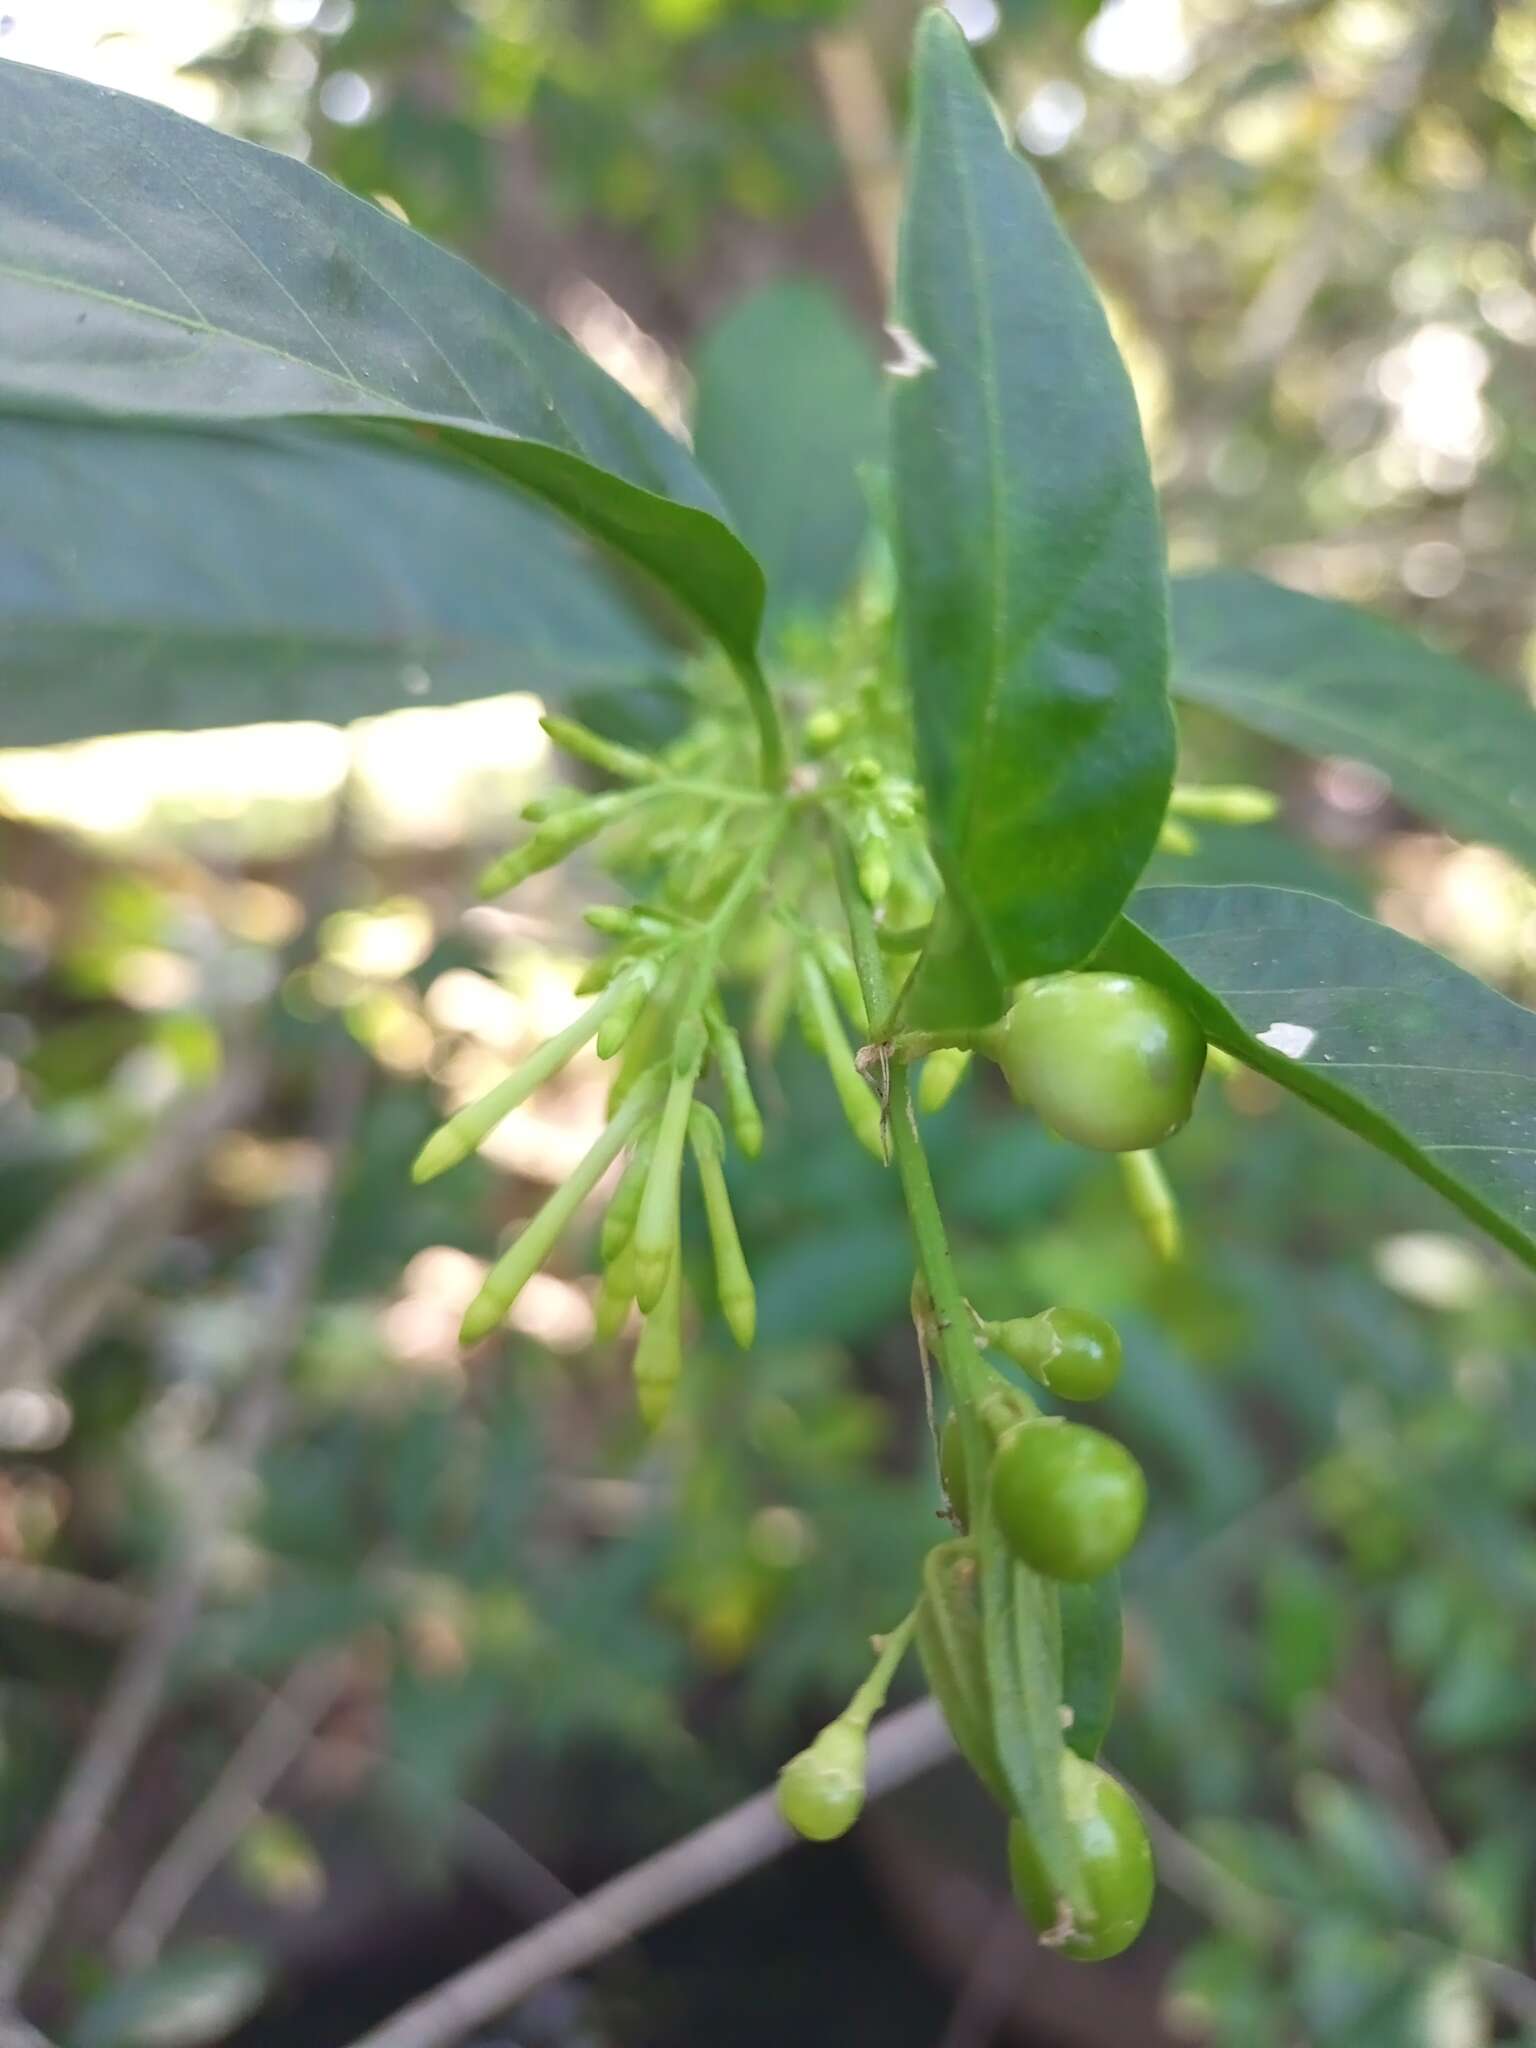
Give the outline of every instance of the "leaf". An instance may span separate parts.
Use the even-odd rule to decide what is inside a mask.
[[[916,1630],[917,1644],[925,1675],[959,1752],[988,1791],[1007,1810],[1012,1802],[998,1762],[983,1639],[979,1569],[975,1545],[964,1538],[936,1545],[924,1560]]]
[[[470,266],[293,159],[218,134],[157,105],[13,61],[0,66],[0,403],[15,412],[67,412],[213,426],[290,416],[431,425],[440,439],[536,493],[650,573],[750,671],[763,601],[762,576],[687,451],[587,357]]]
[[[1001,1012],[1005,984],[1079,963],[1103,936],[1151,853],[1169,789],[1175,740],[1166,693],[1166,594],[1161,531],[1133,394],[1096,294],[1030,168],[1010,152],[955,22],[931,11],[918,32],[913,166],[902,232],[897,311],[911,373],[897,379],[892,404],[896,537],[905,659],[934,846],[961,934],[918,968],[909,1018],[921,1027],[984,1023]]]
[[[1492,842],[1536,869],[1536,713],[1522,697],[1477,670],[1362,610],[1297,592],[1242,572],[1222,571],[1176,580],[1172,589],[1175,694],[1311,755],[1357,758],[1389,777],[1399,798],[1427,819],[1460,836]]]
[[[1122,1661],[1122,1616],[1119,1574],[1114,1572],[1088,1583],[1061,1583],[1057,1588],[1062,1630],[1062,1697],[1073,1718],[1066,1729],[1066,1743],[1076,1754],[1090,1761],[1096,1759],[1112,1721]]]
[[[1041,1865],[1058,1896],[1082,1909],[1080,1862],[1066,1816],[1061,1783],[1063,1748],[1059,1618],[1054,1607],[1054,1589],[1014,1560],[998,1534],[985,1494],[976,1516],[975,1539],[981,1567],[982,1639],[997,1761],[1014,1808],[1028,1832]]]
[[[446,703],[523,687],[558,698],[664,674],[669,651],[619,599],[572,529],[540,505],[465,464],[444,462],[414,447],[278,425],[209,435],[62,420],[17,420],[5,424],[6,494],[0,502],[0,611],[7,649],[0,740],[23,746],[133,729],[194,728],[286,718],[343,721],[413,703]]]
[[[267,1967],[253,1950],[224,1941],[209,1941],[179,1949],[142,1973],[120,1980],[88,2003],[69,2034],[70,2048],[192,2048],[224,2038],[255,2010],[267,1992]]]
[[[833,295],[812,281],[790,281],[765,288],[737,304],[705,337],[695,360],[694,452],[765,571],[772,622],[831,611],[844,597],[854,577],[869,528],[869,505],[860,470],[882,457],[883,398],[874,358],[864,338]]]
[[[1175,887],[1141,890],[1099,957],[1101,961],[1166,986],[1186,1004],[1210,1040],[1403,1163],[1531,1267],[1536,1267],[1536,1017],[1419,943],[1318,896],[1251,885],[1215,888]]]

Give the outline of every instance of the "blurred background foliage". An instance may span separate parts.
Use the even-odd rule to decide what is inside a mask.
[[[499,1237],[585,1149],[603,1085],[590,1057],[514,1116],[472,1166],[417,1192],[407,1163],[436,1118],[570,1016],[595,875],[539,879],[506,908],[465,910],[468,875],[554,768],[529,694],[406,709],[371,722],[116,738],[0,754],[0,1333],[0,1855],[13,1860],[45,1814],[118,1650],[142,1628],[197,1503],[218,1500],[204,1599],[144,1767],[56,1942],[45,2005],[70,2044],[336,2043],[481,1949],[764,1781],[864,1669],[864,1638],[900,1613],[940,1506],[906,1304],[911,1262],[894,1189],[846,1136],[821,1070],[794,1038],[758,1056],[769,1148],[731,1183],[761,1299],[751,1359],[698,1330],[677,1434],[655,1445],[635,1425],[620,1347],[594,1347],[590,1241],[523,1293],[508,1341],[461,1357],[453,1330]],[[974,1298],[993,1315],[1088,1301],[1123,1322],[1129,1365],[1109,1415],[1150,1469],[1154,1513],[1128,1579],[1130,1656],[1112,1758],[1151,1803],[1166,1890],[1150,1938],[1120,1964],[1082,1974],[1025,1945],[1001,1902],[998,1832],[950,1772],[885,1804],[845,1846],[806,1851],[521,2012],[516,2039],[552,2043],[840,2041],[1466,2048],[1535,2037],[1536,1390],[1529,1286],[1425,1192],[1249,1075],[1216,1078],[1168,1160],[1190,1220],[1187,1262],[1156,1265],[1125,1214],[1115,1170],[1044,1138],[979,1074],[933,1125],[934,1164]],[[1134,371],[1179,568],[1234,562],[1385,611],[1527,692],[1536,673],[1531,561],[1536,450],[1536,14],[1479,0],[955,0],[1002,103],[1094,268]],[[476,258],[696,441],[745,532],[803,598],[780,644],[784,687],[849,657],[838,607],[881,621],[879,360],[911,6],[866,0],[12,0],[0,53],[89,72],[301,155]],[[1504,853],[1443,838],[1345,745],[1314,763],[1187,711],[1184,772],[1278,788],[1280,826],[1203,834],[1178,877],[1292,881],[1375,909],[1520,996],[1536,982],[1536,890]],[[281,1766],[184,1900],[156,1871],[265,1727]],[[254,1473],[228,1464],[229,1395],[265,1339],[277,1287],[302,1329]],[[305,1198],[325,1250],[300,1290],[279,1231]],[[614,723],[644,730],[672,716],[665,687],[603,698]]]

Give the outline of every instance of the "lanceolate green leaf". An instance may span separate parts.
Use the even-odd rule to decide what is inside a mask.
[[[687,451],[590,360],[470,266],[296,161],[217,134],[158,106],[40,69],[0,62],[0,409],[218,425],[288,416],[415,423],[538,494],[650,573],[723,644],[751,681],[763,596],[761,573]]]
[[[340,722],[413,703],[443,703],[521,688],[564,699],[663,676],[669,652],[616,596],[577,534],[551,511],[468,465],[440,460],[409,443],[281,425],[209,434],[64,420],[10,419],[3,429],[5,490],[0,495],[0,745],[38,744],[127,729],[203,727],[292,717]]]
[[[1403,801],[1429,820],[1461,836],[1493,842],[1536,869],[1536,713],[1522,697],[1457,659],[1354,607],[1298,593],[1243,572],[1222,571],[1176,580],[1173,587],[1175,693],[1309,754],[1355,758],[1385,773]]]
[[[1163,543],[1133,395],[1096,294],[1031,170],[1009,150],[955,22],[930,12],[918,36],[913,164],[902,234],[897,316],[905,361],[892,396],[894,483],[904,651],[935,850],[951,896],[944,954],[920,965],[907,1014],[918,1025],[980,1023],[999,1012],[1006,983],[1080,962],[1104,934],[1152,851],[1173,764],[1173,726],[1166,696],[1167,636]]]
[[[1123,1624],[1119,1574],[1113,1573],[1089,1583],[1062,1583],[1057,1589],[1062,1631],[1062,1700],[1071,1717],[1065,1732],[1066,1744],[1087,1761],[1096,1758],[1112,1722],[1122,1660]]]
[[[770,286],[736,305],[706,336],[695,360],[694,453],[765,569],[771,615],[776,622],[831,610],[846,594],[866,538],[870,511],[861,469],[883,454],[883,395],[873,352],[835,297],[816,283],[793,281]]]
[[[1426,947],[1332,902],[1303,892],[1254,886],[1152,888],[1139,892],[1099,958],[1168,987],[1186,1003],[1212,1041],[1399,1160],[1528,1264],[1536,1268],[1536,1017]]]
[[[977,1512],[976,1537],[980,1562],[983,1645],[997,1761],[1014,1809],[1028,1830],[1041,1863],[1062,1898],[1080,1907],[1081,1868],[1064,1807],[1061,1782],[1063,1749],[1060,1620],[1053,1587],[1015,1561],[1004,1546],[985,1500]]]

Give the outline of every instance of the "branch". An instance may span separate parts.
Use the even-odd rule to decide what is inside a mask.
[[[142,1970],[156,1961],[167,1938],[203,1885],[231,1852],[289,1768],[310,1743],[317,1726],[342,1695],[351,1671],[346,1655],[316,1654],[298,1665],[244,1737],[211,1788],[144,1877],[112,1938],[113,1959],[125,1970]]]
[[[232,1055],[219,1080],[190,1098],[139,1151],[59,1203],[0,1274],[0,1357],[9,1361],[5,1377],[33,1384],[53,1378],[84,1346],[123,1284],[147,1263],[162,1241],[162,1227],[216,1135],[245,1116],[259,1098],[265,1061],[247,1048]]]
[[[797,1840],[778,1815],[773,1793],[762,1792],[603,1885],[583,1899],[483,1958],[354,2042],[351,2048],[447,2048],[512,2006],[548,1979],[583,1967],[672,1914],[707,1897],[783,1853]],[[926,1699],[897,1712],[877,1726],[870,1741],[868,1779],[871,1797],[905,1783],[952,1755],[951,1741],[934,1704]]]
[[[55,1922],[64,1898],[80,1878],[158,1714],[175,1657],[196,1621],[215,1552],[243,1491],[230,1478],[256,1464],[277,1419],[282,1373],[301,1333],[327,1235],[325,1222],[366,1081],[363,1055],[350,1046],[320,1082],[322,1110],[316,1125],[325,1160],[313,1186],[289,1205],[272,1248],[260,1290],[264,1306],[244,1380],[228,1411],[214,1457],[192,1486],[179,1541],[154,1596],[145,1628],[123,1654],[92,1728],[64,1783],[59,1798],[18,1877],[0,1922],[0,2017],[13,2005]]]
[[[116,1585],[57,1568],[14,1559],[0,1559],[0,1609],[85,1635],[116,1639],[134,1632],[145,1620],[146,1601],[139,1595]]]

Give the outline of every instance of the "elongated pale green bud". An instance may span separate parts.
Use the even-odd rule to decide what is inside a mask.
[[[654,1130],[646,1130],[639,1137],[605,1214],[600,1239],[600,1254],[605,1264],[611,1263],[632,1240],[649,1171],[654,1144]]]
[[[678,1263],[679,1201],[682,1160],[693,1093],[702,1053],[702,1028],[696,1040],[690,1033],[684,1051],[698,1055],[680,1066],[675,1058],[634,1233],[635,1269],[635,1298],[643,1313],[649,1314],[661,1298],[671,1268]],[[679,1042],[684,1039],[686,1026],[679,1028]]]
[[[455,1113],[422,1147],[411,1167],[412,1179],[419,1184],[429,1181],[467,1159],[490,1134],[527,1097],[562,1070],[575,1053],[596,1034],[623,994],[622,984],[614,984],[562,1031],[550,1038],[482,1096]]]
[[[651,792],[643,790],[611,794],[589,799],[570,809],[562,809],[537,827],[532,836],[485,869],[478,884],[480,895],[488,897],[506,892],[536,873],[556,865],[578,846],[589,840]]]
[[[1200,850],[1198,836],[1177,819],[1172,817],[1165,817],[1160,825],[1156,850],[1172,855],[1186,857],[1191,856]]]
[[[614,1258],[606,1264],[595,1310],[595,1334],[600,1341],[610,1342],[621,1333],[633,1301],[633,1282],[634,1262],[632,1244],[627,1241]]]
[[[870,905],[878,909],[886,900],[890,893],[892,884],[892,872],[888,849],[883,838],[870,835],[858,849],[856,864],[860,891]]]
[[[1182,1227],[1177,1199],[1154,1150],[1125,1152],[1120,1155],[1122,1175],[1129,1204],[1149,1243],[1159,1258],[1172,1263],[1180,1257],[1182,1249]]]
[[[1280,810],[1280,799],[1273,791],[1250,785],[1203,785],[1175,784],[1170,799],[1170,809],[1180,815],[1206,821],[1240,825],[1264,823],[1275,817]]]
[[[813,1020],[841,1106],[856,1137],[883,1164],[885,1157],[880,1111],[876,1099],[858,1071],[829,989],[818,963],[803,953],[800,960],[803,1005]]]
[[[562,813],[574,810],[589,800],[589,794],[567,785],[558,785],[530,799],[523,805],[520,815],[524,821],[534,825],[542,824]]]
[[[657,964],[649,959],[636,962],[625,974],[618,1000],[603,1021],[597,1034],[596,1049],[599,1058],[607,1060],[620,1052],[630,1037],[655,989],[659,976]]]
[[[741,1349],[749,1350],[754,1342],[756,1323],[756,1292],[740,1242],[722,1164],[723,1145],[717,1121],[697,1103],[690,1114],[689,1135],[697,1163],[715,1267],[718,1299],[723,1318]]]
[[[760,980],[750,1025],[751,1042],[766,1057],[771,1057],[778,1051],[790,1015],[795,1006],[798,981],[795,946],[785,943],[773,959]]]
[[[942,1048],[928,1055],[924,1062],[918,1089],[918,1107],[925,1114],[935,1114],[949,1102],[965,1076],[974,1055],[970,1048]]]
[[[818,960],[846,1016],[860,1035],[867,1031],[867,1012],[860,983],[851,956],[838,940],[829,934],[818,932],[814,941]]]
[[[543,1266],[556,1242],[639,1125],[649,1106],[646,1092],[637,1090],[580,1162],[565,1183],[552,1194],[489,1273],[481,1289],[466,1311],[460,1330],[461,1344],[475,1344],[500,1325],[527,1281]]]
[[[665,907],[649,904],[643,907],[601,904],[587,908],[582,919],[593,929],[604,935],[624,940],[654,940],[675,937],[683,922]]]
[[[643,754],[605,738],[575,721],[560,716],[548,715],[539,721],[554,745],[571,755],[626,781],[645,782],[657,779],[661,773],[660,764]]]
[[[594,959],[584,968],[575,986],[575,994],[582,995],[598,993],[609,986],[630,963],[622,953],[609,953]]]
[[[648,1315],[632,1362],[637,1405],[642,1422],[651,1430],[658,1428],[672,1410],[682,1370],[681,1260],[674,1257],[660,1296]]]
[[[754,1096],[741,1039],[720,1011],[712,1006],[706,1014],[708,1034],[726,1104],[727,1118],[735,1143],[748,1158],[757,1158],[761,1153],[764,1135],[763,1120]]]

